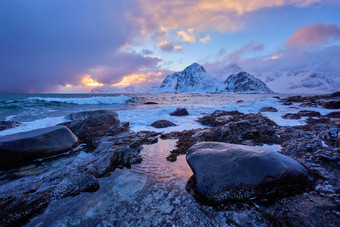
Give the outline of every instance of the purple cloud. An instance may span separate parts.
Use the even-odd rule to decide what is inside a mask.
[[[303,26],[297,29],[293,35],[287,40],[285,44],[288,46],[299,47],[309,47],[322,44],[327,44],[329,41],[334,40],[340,40],[340,27],[336,25],[332,24],[330,25],[322,23],[317,23],[311,25]]]

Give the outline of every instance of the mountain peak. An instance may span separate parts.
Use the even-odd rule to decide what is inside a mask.
[[[203,66],[195,62],[185,68],[184,71],[193,71],[197,72],[199,71],[206,72],[206,71]]]

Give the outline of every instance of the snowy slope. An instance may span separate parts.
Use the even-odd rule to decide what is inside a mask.
[[[340,90],[340,74],[328,72],[322,72],[300,71],[299,72],[293,71],[285,71],[283,72],[267,72],[261,73],[257,72],[252,74],[263,80],[274,92],[292,94],[314,94],[331,93]]]
[[[105,93],[109,94],[118,93],[147,93],[148,91],[149,90],[140,87],[134,86],[130,86],[123,88],[121,88],[113,86],[107,86],[100,87],[92,89],[91,92],[92,93]]]

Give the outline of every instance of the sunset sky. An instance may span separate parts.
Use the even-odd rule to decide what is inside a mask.
[[[138,85],[149,87],[159,84],[165,76],[174,71],[179,71],[194,62],[201,64],[210,72],[216,71],[232,63],[237,63],[245,70],[256,71],[310,70],[315,71],[331,71],[340,72],[340,0],[193,0],[189,1],[171,0],[17,0],[2,0],[0,4],[0,70],[1,75],[0,92],[88,92],[96,86],[110,85],[119,86]]]

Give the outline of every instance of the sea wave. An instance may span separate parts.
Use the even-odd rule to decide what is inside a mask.
[[[38,97],[33,97],[27,98],[31,100],[36,100],[48,102],[56,102],[81,105],[91,104],[89,105],[102,104],[123,104],[131,100],[131,97],[130,97],[122,95],[118,96],[113,96],[115,97],[109,96],[104,96],[106,97],[100,96],[85,98],[52,98],[46,97],[48,98]]]
[[[63,116],[59,117],[48,117],[41,119],[36,120],[28,122],[20,122],[22,123],[20,126],[13,128],[1,131],[0,132],[0,136],[3,136],[21,132],[29,131],[41,128],[44,128],[57,125],[66,121],[68,120]]]

